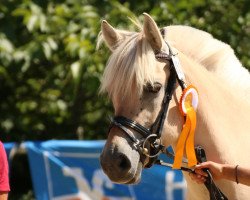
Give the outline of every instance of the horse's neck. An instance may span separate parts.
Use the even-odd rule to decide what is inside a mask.
[[[206,69],[222,80],[230,87],[235,89],[235,92],[239,92],[245,94],[240,96],[243,98],[250,98],[250,77],[249,73],[242,65],[238,59],[235,55],[233,49],[228,45],[214,38],[209,34],[205,32],[191,27],[185,26],[170,26],[166,28],[167,32],[166,39],[171,41],[175,47],[186,55],[193,59],[197,62],[202,64]]]
[[[242,102],[239,98],[232,93],[225,83],[216,76],[206,70],[199,65],[193,62],[183,55],[182,65],[186,74],[187,80],[198,88],[199,96],[199,105],[197,113],[197,122],[196,139],[195,143],[203,146],[207,151],[208,159],[221,162],[236,162],[237,158],[237,149],[240,149],[240,145],[242,145],[243,140],[249,140],[250,138],[246,131],[250,130],[248,117],[250,110],[250,104],[246,102]],[[249,145],[241,146],[241,148],[250,150]],[[234,140],[234,148],[231,148],[232,142]],[[239,136],[245,136],[243,138]],[[237,145],[237,141],[239,141]]]
[[[199,94],[199,104],[197,112],[197,125],[195,139],[195,145],[200,145],[205,149],[208,161],[210,160],[221,163],[225,163],[236,164],[244,166],[250,166],[250,157],[246,155],[250,150],[249,140],[250,142],[250,125],[249,121],[250,103],[247,97],[250,93],[250,80],[249,73],[245,70],[241,68],[239,64],[233,65],[229,65],[232,60],[226,63],[222,61],[221,57],[217,60],[213,60],[212,66],[215,64],[214,70],[208,69],[207,66],[196,65],[197,59],[194,58],[195,54],[192,60],[179,53],[179,56],[185,59],[181,59],[182,66],[186,75],[187,81],[197,87]],[[247,199],[249,196],[249,189],[245,190],[241,184],[236,186],[233,182],[227,181],[220,181],[215,183],[230,199]],[[188,199],[209,199],[207,192],[204,186],[195,184],[190,178],[188,174],[184,174],[188,185]],[[184,41],[179,45],[185,45],[185,41]],[[187,55],[187,52],[182,52]],[[231,76],[232,81],[229,80]]]

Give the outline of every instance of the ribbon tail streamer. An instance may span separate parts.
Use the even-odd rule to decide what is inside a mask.
[[[191,119],[189,120],[193,123],[189,124],[191,125],[188,138],[187,137],[186,146],[186,151],[188,162],[188,167],[192,167],[196,165],[197,163],[196,155],[195,152],[194,143],[194,139],[196,124],[196,113],[192,106],[188,109],[188,113],[187,117]]]
[[[176,148],[175,157],[173,165],[173,169],[180,169],[180,168],[182,164],[182,156],[183,158],[185,144],[190,130],[190,122],[189,118],[187,118],[182,131],[178,140]]]

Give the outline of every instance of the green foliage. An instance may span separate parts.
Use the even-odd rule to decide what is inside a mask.
[[[143,0],[138,2],[130,0],[126,1],[70,0],[53,0],[49,1],[27,0],[2,0],[0,4],[0,120],[1,137],[6,141],[18,141],[30,139],[49,139],[54,138],[73,139],[77,138],[92,139],[104,138],[108,123],[107,118],[112,112],[111,105],[105,97],[97,95],[100,82],[100,78],[109,54],[107,48],[103,47],[96,52],[96,41],[100,28],[100,19],[106,19],[117,28],[136,29],[127,18],[135,18],[135,13],[139,13],[139,20],[142,12],[149,12],[161,27],[171,24],[187,24],[208,31],[218,38],[230,44],[235,50],[244,65],[250,69],[249,53],[250,49],[250,13],[248,7],[248,0],[221,1],[209,0],[171,0],[165,1]]]

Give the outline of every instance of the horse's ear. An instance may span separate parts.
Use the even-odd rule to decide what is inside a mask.
[[[118,44],[123,37],[120,33],[113,28],[106,20],[103,20],[102,23],[101,27],[104,40],[106,44],[111,51],[113,51],[117,48]]]
[[[144,21],[143,30],[145,34],[147,40],[150,44],[154,51],[160,51],[162,48],[163,43],[163,39],[160,32],[158,27],[154,20],[153,20],[151,16],[146,13],[143,13],[144,17]]]

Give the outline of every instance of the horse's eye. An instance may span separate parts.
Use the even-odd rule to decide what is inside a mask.
[[[145,89],[147,92],[156,93],[158,93],[160,90],[162,86],[162,84],[158,82],[155,82],[153,85],[148,83],[147,85],[146,83]]]

